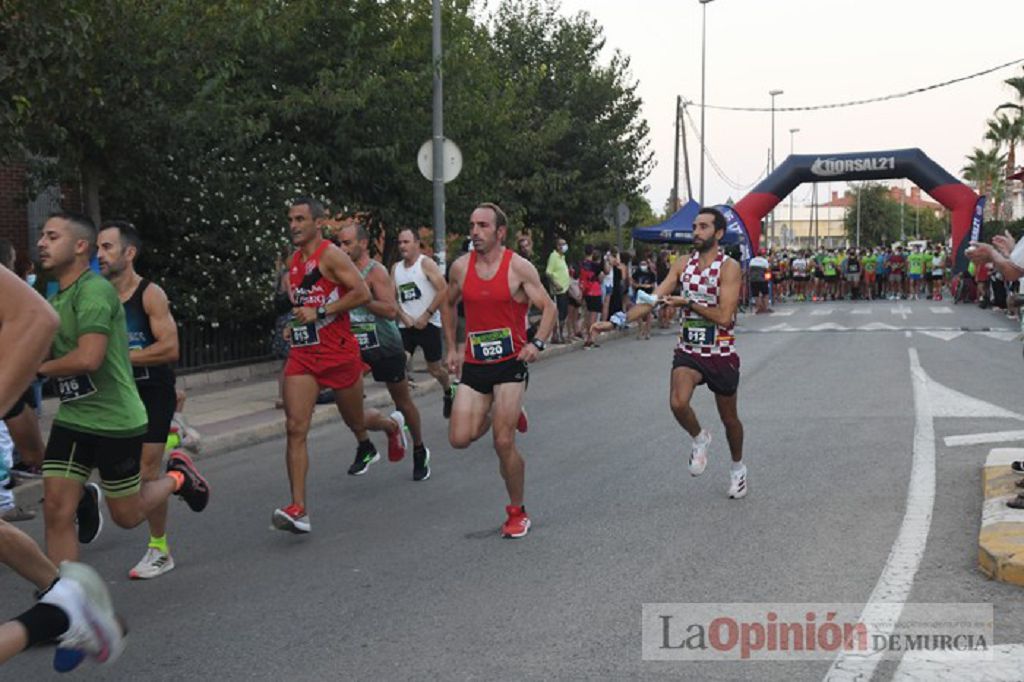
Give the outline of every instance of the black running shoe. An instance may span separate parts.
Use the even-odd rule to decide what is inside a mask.
[[[375,448],[362,453],[358,449],[353,463],[348,470],[348,474],[355,476],[364,474],[370,465],[379,461],[380,457],[379,453]]]
[[[192,511],[201,512],[208,504],[210,491],[207,481],[200,474],[189,456],[180,450],[176,450],[170,454],[167,465],[167,471],[177,471],[184,476],[184,483],[176,493],[186,502]]]
[[[90,482],[85,484],[76,512],[76,519],[78,527],[78,538],[80,543],[85,544],[91,543],[102,532],[103,520],[100,505],[103,498],[102,492],[96,483]]]
[[[1010,466],[1012,471],[1017,474],[1024,474],[1024,460],[1019,460],[1017,461],[1013,461]]]
[[[424,446],[420,449],[414,450],[413,455],[414,466],[413,477],[413,481],[421,481],[429,479],[431,471],[430,468],[430,454],[429,449]]]

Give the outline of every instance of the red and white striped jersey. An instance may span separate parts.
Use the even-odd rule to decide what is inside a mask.
[[[735,354],[733,329],[734,321],[725,326],[718,325],[685,308],[679,335],[678,350],[699,357],[714,357],[729,356]],[[718,306],[720,290],[719,284],[722,265],[727,258],[720,249],[713,262],[705,269],[701,271],[698,251],[694,251],[680,277],[681,293],[695,303],[713,308]]]

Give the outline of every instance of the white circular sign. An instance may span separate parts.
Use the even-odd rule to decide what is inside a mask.
[[[460,149],[452,140],[445,138],[443,142],[443,182],[448,183],[455,179],[461,171],[462,165],[462,155]],[[420,148],[417,155],[417,164],[422,175],[428,180],[433,180],[433,140],[427,140]]]

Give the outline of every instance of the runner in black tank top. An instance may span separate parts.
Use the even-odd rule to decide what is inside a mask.
[[[129,352],[138,393],[146,409],[149,425],[143,440],[141,474],[143,481],[158,479],[163,473],[163,457],[176,405],[174,363],[178,360],[179,350],[177,327],[169,308],[167,296],[161,288],[135,273],[134,262],[141,249],[141,240],[135,228],[129,223],[114,221],[105,224],[98,237],[101,273],[114,285],[124,306],[129,339]],[[166,530],[168,506],[165,501],[147,514],[150,538],[145,556],[128,572],[131,579],[149,579],[157,577],[173,569],[175,564],[169,550]]]

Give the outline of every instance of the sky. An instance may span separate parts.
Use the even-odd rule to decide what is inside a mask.
[[[1001,81],[1024,74],[1023,63],[947,87],[892,101],[812,112],[778,111],[787,106],[807,106],[884,96],[964,76],[1024,57],[1024,1],[1020,0],[738,0],[714,0],[706,6],[706,104],[770,108],[769,90],[784,90],[775,100],[775,166],[789,155],[791,136],[797,154],[824,154],[918,147],[957,178],[972,148],[984,146],[985,123],[999,104],[1012,100],[1015,91]],[[646,196],[657,212],[662,211],[672,188],[675,96],[701,102],[701,6],[697,0],[561,0],[563,14],[586,11],[603,26],[607,40],[605,62],[615,49],[629,57],[648,125],[656,166],[648,179]],[[765,170],[771,144],[771,112],[727,112],[706,110],[706,150],[737,189],[721,178],[708,162],[705,167],[705,204],[741,199]],[[693,194],[699,191],[699,135],[687,129]],[[793,192],[797,203],[810,200],[810,184]],[[687,198],[681,163],[680,196]],[[689,109],[699,131],[700,110]],[[832,183],[831,190],[843,190],[841,183]]]

